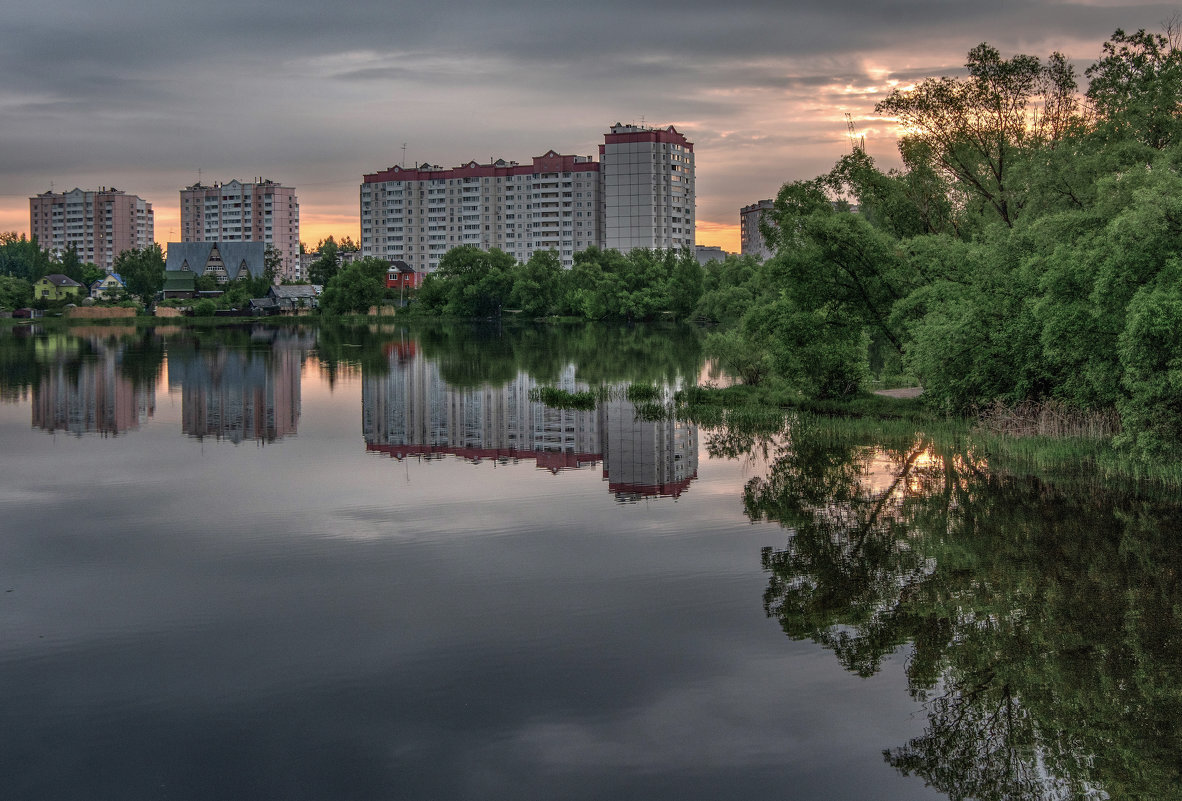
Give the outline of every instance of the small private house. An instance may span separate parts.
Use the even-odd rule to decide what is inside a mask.
[[[164,298],[193,298],[196,292],[195,280],[198,276],[211,275],[221,284],[244,277],[252,278],[263,276],[265,269],[265,242],[241,242],[203,241],[199,242],[169,242],[165,270]]]
[[[83,285],[63,274],[51,274],[42,277],[33,283],[34,298],[55,301],[72,297],[76,298],[80,296],[83,289]]]
[[[126,286],[120,275],[116,273],[108,273],[107,275],[91,284],[89,288],[89,295],[96,300],[110,300],[117,299],[126,294]]]
[[[398,289],[416,289],[422,282],[422,273],[417,272],[404,261],[395,259],[391,264],[387,272],[386,284],[387,288]]]
[[[300,284],[284,284],[270,287],[267,297],[275,300],[275,307],[279,313],[288,313],[297,311],[301,309],[310,309],[318,307],[318,299],[322,289],[320,285]]]

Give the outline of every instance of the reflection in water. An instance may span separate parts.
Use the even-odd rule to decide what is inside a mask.
[[[484,385],[476,388],[456,389],[443,380],[438,364],[404,345],[390,348],[388,370],[376,375],[366,370],[363,379],[363,431],[368,449],[400,459],[410,456],[434,458],[450,455],[472,460],[535,461],[538,467],[554,471],[604,464],[604,477],[618,501],[630,501],[649,496],[678,496],[697,475],[697,429],[692,423],[667,419],[649,421],[640,419],[633,404],[622,397],[606,401],[593,410],[558,409],[530,398],[539,383],[523,371],[501,386]],[[569,364],[550,385],[572,392],[589,388],[575,379],[575,367]],[[666,401],[671,400],[673,390],[666,390]]]
[[[809,638],[832,650],[842,666],[863,676],[878,672],[883,659],[907,642],[912,648],[906,670],[912,694],[925,704],[929,720],[924,735],[885,752],[887,761],[905,774],[915,774],[954,799],[1162,798],[1179,797],[1182,696],[1182,558],[1178,545],[1182,508],[1104,492],[1066,493],[1040,482],[995,476],[980,459],[921,437],[892,442],[803,419],[790,427],[766,476],[749,480],[743,497],[749,517],[778,521],[792,533],[783,549],[765,548],[761,561],[769,576],[763,607],[793,639]]]
[[[288,332],[263,330],[254,335],[251,349],[201,348],[189,343],[177,343],[169,347],[168,380],[170,390],[180,389],[182,397],[182,431],[190,437],[226,439],[236,444],[246,439],[269,443],[297,433],[300,411],[300,381],[303,362],[310,343],[306,336]]]
[[[34,341],[34,354],[38,366],[32,388],[32,426],[50,432],[65,431],[79,437],[87,433],[116,435],[136,429],[155,412],[155,375],[139,376],[139,369],[144,361],[141,354],[129,350],[126,340],[99,336],[82,337],[57,335]]]

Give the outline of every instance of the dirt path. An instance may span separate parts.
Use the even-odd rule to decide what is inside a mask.
[[[923,387],[909,387],[907,388],[881,390],[875,391],[874,394],[893,398],[907,399],[918,397],[923,393]]]

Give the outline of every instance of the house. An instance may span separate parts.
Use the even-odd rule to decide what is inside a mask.
[[[421,283],[423,274],[414,270],[403,260],[393,260],[387,272],[386,283],[387,288],[400,289],[417,289]]]
[[[99,300],[116,299],[127,293],[125,283],[118,273],[108,273],[105,277],[91,284],[89,288],[90,297]]]
[[[242,278],[258,278],[265,273],[265,243],[248,241],[240,242],[212,241],[195,242],[169,242],[165,269],[166,289],[170,277],[183,277],[185,273],[192,276],[213,275],[219,284]]]
[[[318,298],[322,290],[319,285],[299,284],[295,285],[280,285],[270,287],[267,297],[275,299],[279,311],[289,312],[304,308],[316,308],[318,304]]]
[[[35,298],[53,301],[60,300],[70,297],[78,297],[82,290],[82,284],[62,274],[50,274],[39,279],[33,284]]]
[[[274,297],[268,296],[261,298],[250,298],[248,307],[252,314],[259,316],[269,316],[281,313],[278,301]]]

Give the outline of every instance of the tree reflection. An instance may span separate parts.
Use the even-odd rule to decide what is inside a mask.
[[[907,672],[911,694],[926,707],[929,722],[923,735],[883,753],[888,762],[905,774],[914,774],[955,799],[1103,798],[1180,798],[1182,683],[1182,573],[1177,500],[1155,501],[1093,487],[1089,492],[1066,492],[1040,482],[997,476],[975,455],[921,435],[892,438],[844,424],[802,418],[788,427],[766,475],[749,480],[743,496],[749,517],[778,521],[792,532],[784,549],[763,549],[762,564],[769,576],[764,608],[792,638],[808,638],[832,650],[843,667],[865,677],[876,673],[884,657],[909,642]]]

